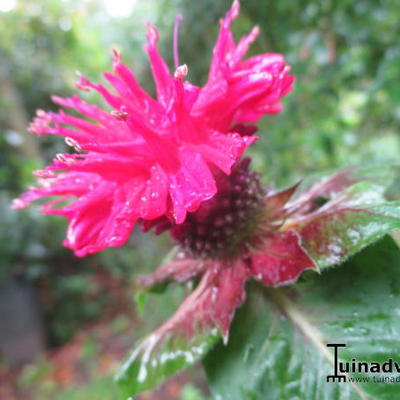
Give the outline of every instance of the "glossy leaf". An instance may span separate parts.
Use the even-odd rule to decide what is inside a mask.
[[[363,209],[342,209],[336,212],[323,214],[315,218],[300,230],[303,246],[308,254],[317,264],[321,268],[340,263],[350,256],[381,237],[385,234],[400,228],[400,202],[395,202],[382,205],[370,206]],[[314,239],[318,236],[318,240]]]
[[[139,344],[129,358],[123,365],[116,378],[116,380],[121,390],[122,395],[121,399],[127,399],[141,392],[155,387],[167,378],[186,366],[190,365],[206,354],[209,349],[217,342],[220,337],[217,329],[210,330],[202,330],[189,338],[179,335],[170,333],[169,335],[160,337],[155,333],[152,334]]]
[[[330,266],[344,261],[351,255],[390,232],[400,228],[400,202],[385,202],[383,194],[383,187],[369,182],[359,182],[340,192],[323,206],[291,223],[291,228],[295,230],[301,238],[302,246],[310,257],[315,261],[319,268]]]
[[[203,317],[202,312],[208,310],[215,274],[211,272],[205,275],[197,287],[184,301],[173,316],[158,329],[138,344],[120,370],[116,378],[121,390],[124,399],[154,387],[181,369],[193,363],[205,355],[208,350],[219,340],[220,334],[216,327]]]
[[[214,398],[226,400],[276,400],[287,399],[310,400],[339,400],[368,399],[391,400],[398,397],[399,389],[398,384],[368,383],[326,383],[326,376],[333,373],[332,351],[326,347],[326,343],[346,343],[348,348],[340,351],[341,361],[349,361],[353,358],[369,362],[378,361],[382,362],[400,353],[400,321],[398,317],[400,310],[400,251],[391,238],[386,237],[374,245],[367,248],[340,267],[325,271],[319,276],[310,272],[296,284],[288,288],[266,289],[255,285],[248,289],[249,298],[244,307],[239,310],[232,327],[228,346],[221,344],[211,351],[205,360],[205,365]]]

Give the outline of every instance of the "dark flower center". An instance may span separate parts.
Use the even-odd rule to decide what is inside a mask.
[[[260,175],[249,170],[250,159],[243,159],[236,164],[230,176],[221,174],[217,176],[217,182],[218,192],[213,198],[203,203],[195,213],[189,213],[184,223],[173,228],[171,232],[186,254],[198,258],[231,258],[248,245],[263,215],[264,190],[260,182]]]

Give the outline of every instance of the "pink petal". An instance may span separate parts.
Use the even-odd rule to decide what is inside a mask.
[[[199,153],[194,153],[190,151],[182,149],[180,156],[182,166],[178,173],[169,176],[170,184],[170,192],[173,208],[172,214],[175,221],[178,224],[183,222],[188,211],[195,211],[203,201],[210,199],[217,191],[214,178],[209,168]]]
[[[159,54],[157,46],[159,37],[158,32],[156,28],[150,24],[147,25],[148,33],[147,32],[148,43],[146,47],[145,47],[148,54],[151,65],[152,70],[154,79],[156,84],[157,98],[162,105],[167,108],[170,102],[173,97],[173,93],[174,79],[170,74],[167,66],[164,60]]]
[[[234,133],[222,135],[216,131],[210,135],[208,144],[202,144],[190,147],[195,151],[199,152],[207,161],[215,165],[228,175],[230,174],[231,168],[238,158],[242,155],[246,148],[251,142],[246,140],[246,138]]]

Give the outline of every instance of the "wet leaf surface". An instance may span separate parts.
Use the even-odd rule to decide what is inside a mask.
[[[317,264],[321,268],[331,266],[344,261],[350,256],[381,237],[385,234],[400,228],[400,202],[396,202],[373,206],[370,206],[360,209],[343,208],[332,212],[322,213],[309,221],[298,231],[302,239],[302,244],[308,254]]]
[[[189,338],[170,333],[167,337],[158,338],[154,333],[140,343],[130,357],[123,365],[117,377],[117,382],[120,388],[121,395],[120,399],[127,399],[143,391],[153,388],[178,371],[192,364],[205,355],[210,348],[217,342],[220,337],[217,330],[212,330],[206,331],[204,330]]]
[[[249,299],[239,311],[232,326],[228,346],[220,344],[209,353],[205,360],[205,365],[214,398],[226,400],[276,400],[287,399],[310,400],[337,400],[368,399],[391,400],[397,398],[400,390],[400,384],[368,383],[326,383],[326,376],[333,373],[332,350],[326,347],[326,343],[345,343],[348,347],[340,351],[341,361],[351,361],[353,357],[360,361],[385,361],[390,357],[395,358],[400,352],[400,305],[400,251],[391,238],[387,237],[368,247],[338,268],[323,271],[320,277],[311,271],[305,274],[298,283],[288,288],[266,289],[254,284],[248,290]]]

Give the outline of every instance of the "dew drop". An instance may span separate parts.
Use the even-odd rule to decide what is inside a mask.
[[[159,196],[159,192],[152,192],[150,195],[151,198],[154,199],[158,198]]]

